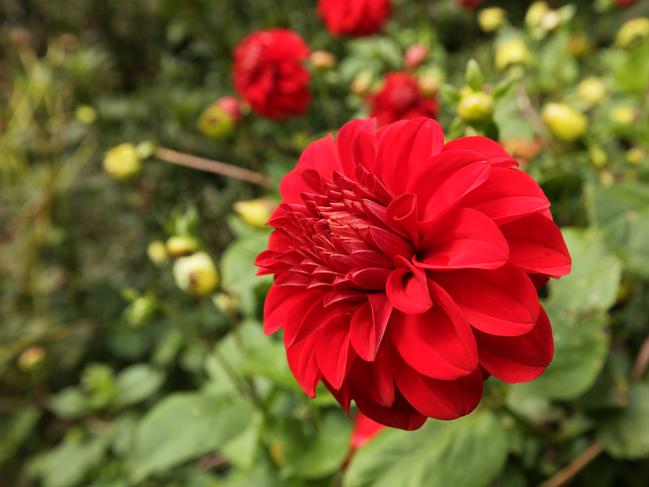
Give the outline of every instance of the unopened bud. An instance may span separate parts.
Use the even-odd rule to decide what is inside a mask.
[[[478,15],[478,23],[482,31],[490,33],[498,31],[505,23],[507,18],[506,12],[504,9],[497,7],[489,7],[480,11]]]
[[[271,201],[263,199],[252,199],[254,200],[239,201],[234,204],[234,209],[244,222],[253,227],[262,228],[266,225],[271,216],[275,206]]]
[[[81,105],[76,111],[75,116],[77,120],[85,125],[90,125],[94,123],[97,117],[97,114],[94,108],[88,105]]]
[[[207,253],[203,252],[199,252],[192,255],[180,258],[175,262],[173,270],[174,277],[179,288],[188,293],[198,296],[205,296],[209,294],[216,288],[219,278],[218,272],[213,261]]]
[[[105,172],[117,179],[126,179],[135,175],[141,170],[141,161],[135,146],[130,143],[123,143],[107,151],[104,158],[103,165]]]
[[[45,351],[42,347],[38,346],[31,346],[23,351],[18,358],[18,365],[21,370],[26,372],[34,369],[42,363],[46,355]]]
[[[418,43],[410,46],[406,51],[404,58],[405,65],[409,68],[413,69],[419,66],[426,61],[429,52],[426,46]]]
[[[370,90],[371,86],[373,82],[373,77],[371,72],[367,71],[363,71],[357,75],[352,82],[350,89],[351,89],[351,92],[358,96],[364,96],[368,94]]]
[[[502,70],[512,65],[526,63],[529,59],[529,51],[524,41],[519,38],[510,38],[499,43],[496,48],[495,58],[496,66]]]
[[[606,96],[607,92],[606,86],[600,78],[594,77],[588,77],[580,82],[577,88],[577,93],[580,99],[585,102],[589,106],[599,105]]]
[[[212,301],[215,307],[220,311],[225,314],[231,314],[236,312],[238,308],[238,300],[234,297],[228,294],[220,292],[214,295]]]
[[[226,139],[233,135],[236,127],[241,118],[240,104],[234,97],[223,97],[216,102],[205,109],[200,116],[198,122],[198,128],[206,136],[216,139]]]
[[[626,106],[619,106],[613,109],[610,114],[610,117],[613,122],[619,125],[627,127],[634,123],[636,119],[637,113],[636,109],[632,106],[624,105]]]
[[[561,21],[561,17],[557,11],[553,10],[549,10],[543,17],[541,21],[541,25],[540,26],[542,30],[546,32],[550,32],[556,29],[560,25]]]
[[[592,46],[589,39],[585,34],[581,33],[575,33],[569,38],[568,43],[568,50],[572,56],[576,58],[580,58],[584,56],[590,52]]]
[[[616,39],[616,45],[625,48],[629,47],[637,41],[649,36],[649,18],[642,18],[636,18],[629,20],[622,25],[617,34]]]
[[[639,165],[646,161],[647,157],[647,153],[642,149],[637,147],[633,147],[626,152],[625,157],[626,161],[631,164],[635,165]]]
[[[544,107],[542,117],[552,134],[558,139],[563,141],[570,142],[577,140],[585,134],[588,124],[587,118],[582,113],[563,103],[550,103]]]
[[[545,16],[550,10],[550,8],[546,2],[542,1],[538,1],[531,4],[527,11],[525,18],[525,22],[528,28],[532,29],[539,28]]]
[[[539,141],[535,139],[520,138],[517,138],[504,141],[505,150],[511,154],[513,159],[523,162],[530,162],[537,156],[541,149],[541,145]]]
[[[323,70],[327,70],[332,68],[336,65],[336,60],[335,56],[331,53],[327,51],[323,50],[316,50],[311,53],[310,58],[311,63],[315,68]]]
[[[432,70],[427,71],[422,73],[417,77],[418,86],[423,96],[429,98],[435,96],[439,91],[441,83],[441,78],[440,73]]]
[[[177,257],[187,255],[193,253],[198,249],[199,245],[197,240],[190,236],[179,235],[177,236],[173,236],[168,239],[166,243],[166,250],[171,257]]]
[[[472,123],[483,123],[489,120],[492,116],[494,108],[494,100],[492,95],[482,92],[471,92],[462,96],[458,109],[458,114],[465,122]]]
[[[151,262],[158,266],[162,265],[168,261],[168,256],[167,249],[165,245],[162,241],[153,241],[148,245],[147,250],[147,255]]]

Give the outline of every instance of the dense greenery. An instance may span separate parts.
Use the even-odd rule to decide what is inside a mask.
[[[649,481],[649,345],[649,107],[649,36],[628,41],[616,34],[625,20],[649,15],[649,0],[623,10],[606,7],[607,1],[551,2],[560,20],[553,25],[524,22],[528,1],[486,1],[505,8],[511,23],[490,34],[478,29],[477,12],[463,11],[452,0],[395,0],[393,16],[384,35],[360,40],[334,39],[324,30],[311,0],[228,0],[3,0],[0,13],[0,341],[0,485],[86,486],[175,485],[205,486],[344,485],[354,486],[533,485],[553,475],[585,451],[597,454],[574,479],[574,485],[647,485]],[[472,416],[453,422],[430,421],[418,432],[385,431],[355,454],[344,471],[352,423],[323,387],[312,402],[301,392],[287,367],[281,340],[264,336],[259,322],[269,279],[255,277],[254,257],[266,244],[268,230],[257,222],[277,196],[277,183],[309,141],[367,111],[359,83],[379,84],[383,73],[402,68],[404,51],[416,41],[429,47],[430,56],[416,73],[440,94],[440,120],[450,137],[479,132],[500,140],[545,188],[573,256],[574,272],[543,290],[556,339],[556,359],[541,379],[513,387],[490,379],[484,404]],[[313,49],[329,50],[339,61],[333,69],[312,69],[313,103],[307,115],[287,122],[268,121],[248,114],[229,138],[210,139],[196,127],[200,113],[220,96],[231,94],[231,49],[248,31],[283,25],[299,31]],[[166,147],[255,170],[271,178],[270,190],[232,178],[170,165],[156,157],[155,147]],[[176,236],[176,253],[206,252],[217,265],[220,283],[213,293],[209,274],[203,288],[179,279],[179,266],[162,243]],[[101,169],[105,151],[122,143],[135,143],[142,167],[134,177],[118,180]],[[496,98],[493,115],[458,114],[467,86]],[[558,101],[578,111],[553,115],[543,108]],[[523,56],[512,60],[512,39],[524,48]],[[255,198],[266,198],[253,208],[234,204]],[[595,76],[601,83],[580,83]],[[570,134],[582,124],[584,133]]]

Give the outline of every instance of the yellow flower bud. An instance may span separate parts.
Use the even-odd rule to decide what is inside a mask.
[[[106,173],[117,179],[126,179],[138,173],[141,168],[141,162],[137,151],[134,145],[130,143],[123,143],[107,151],[104,158],[103,167]]]
[[[353,80],[350,88],[352,93],[358,96],[365,96],[369,91],[373,82],[373,77],[370,71],[363,71],[357,75]]]
[[[529,52],[526,45],[522,39],[518,38],[509,38],[499,43],[496,48],[495,58],[496,66],[502,70],[511,65],[526,63],[529,59]]]
[[[635,165],[639,165],[647,160],[647,155],[643,149],[637,147],[633,147],[626,152],[625,157],[626,161],[631,164]]]
[[[192,237],[180,235],[181,236],[173,236],[168,239],[166,243],[166,249],[169,255],[173,257],[177,257],[190,254],[194,252],[198,249],[198,243],[196,239]]]
[[[545,123],[556,138],[567,142],[571,142],[577,140],[585,134],[588,124],[588,120],[582,113],[563,103],[550,103],[543,109],[542,117]]]
[[[173,274],[179,288],[186,292],[199,296],[205,296],[209,294],[216,288],[219,278],[218,272],[214,263],[208,254],[204,252],[199,252],[192,255],[180,258],[174,263]]]
[[[233,135],[236,124],[231,115],[222,107],[217,104],[212,104],[205,109],[198,118],[197,126],[201,133],[211,138],[218,139],[225,139]]]
[[[311,53],[310,58],[311,63],[314,67],[319,69],[326,70],[330,69],[334,67],[336,63],[336,59],[334,55],[328,51],[322,50],[316,50]]]
[[[580,99],[585,102],[589,106],[594,106],[599,104],[607,96],[607,89],[604,83],[600,78],[594,77],[588,77],[580,82],[577,88],[577,93]]]
[[[561,17],[557,11],[553,10],[549,10],[542,18],[540,26],[542,30],[546,32],[550,32],[556,29],[560,25],[561,21]]]
[[[619,30],[616,37],[616,45],[625,48],[631,46],[635,41],[649,36],[649,18],[634,18],[624,23]]]
[[[85,125],[90,125],[95,122],[97,116],[96,112],[94,108],[88,105],[81,105],[76,111],[75,116],[77,120]]]
[[[18,365],[20,369],[24,371],[28,371],[32,370],[42,363],[45,357],[46,353],[42,347],[38,346],[30,346],[21,353],[18,358]]]
[[[433,97],[438,93],[442,79],[442,75],[439,71],[428,69],[418,75],[417,82],[423,96],[428,97]]]
[[[165,244],[161,241],[153,241],[148,245],[147,250],[147,254],[150,260],[156,265],[160,266],[167,262],[168,256],[167,250]]]
[[[268,200],[260,199],[252,199],[254,200],[239,201],[234,204],[234,209],[244,222],[251,226],[259,228],[264,228],[271,216],[275,205]]]
[[[540,27],[544,17],[550,10],[550,8],[546,2],[542,1],[537,1],[530,5],[526,13],[525,22],[528,27],[533,29],[534,28]]]
[[[492,116],[494,108],[494,100],[492,95],[482,92],[473,92],[463,95],[458,107],[458,114],[463,120],[469,123],[478,123],[488,121]]]
[[[482,31],[487,32],[494,32],[500,29],[505,23],[507,19],[506,11],[504,9],[497,7],[489,7],[481,10],[478,14],[478,23]]]
[[[238,308],[238,299],[235,297],[225,293],[220,292],[213,296],[212,301],[215,307],[223,313],[230,314],[236,312]]]
[[[585,34],[581,33],[575,33],[569,38],[568,43],[568,50],[573,57],[579,58],[583,57],[590,52],[592,46],[589,39]]]
[[[592,162],[595,167],[600,168],[604,167],[607,162],[607,156],[605,151],[601,147],[597,146],[593,146],[589,148],[589,153]]]
[[[624,126],[629,126],[635,121],[637,113],[635,108],[632,106],[625,105],[627,106],[619,106],[615,108],[611,111],[610,116],[611,120],[617,124]]]

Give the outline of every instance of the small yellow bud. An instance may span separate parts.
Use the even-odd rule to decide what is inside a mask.
[[[94,123],[97,117],[97,114],[94,108],[88,105],[81,105],[76,111],[75,116],[78,121],[85,125],[90,125]]]
[[[546,2],[542,1],[537,1],[530,5],[526,13],[525,22],[528,27],[532,29],[540,27],[546,14],[550,11],[550,8]]]
[[[588,120],[582,113],[563,103],[550,103],[543,109],[542,117],[545,123],[556,138],[567,142],[571,142],[577,140],[585,134],[588,124]]]
[[[252,199],[254,200],[239,201],[234,204],[234,209],[244,222],[251,226],[259,228],[264,228],[271,216],[275,205],[268,200],[260,199]]]
[[[235,122],[227,111],[217,104],[212,104],[205,109],[198,118],[197,126],[201,133],[211,138],[218,139],[224,139],[228,138],[234,134]]]
[[[163,241],[153,241],[148,245],[147,249],[147,253],[148,257],[155,265],[160,266],[168,261],[168,255],[166,247]]]
[[[323,70],[327,70],[333,68],[336,64],[336,60],[335,56],[331,53],[327,51],[323,50],[316,50],[311,53],[310,57],[310,61],[312,65],[316,68]]]
[[[642,149],[637,147],[633,147],[626,152],[625,157],[626,161],[631,164],[635,165],[639,165],[646,161],[647,157],[647,153]]]
[[[104,158],[103,165],[105,172],[117,179],[126,179],[138,173],[141,168],[141,161],[135,146],[130,143],[123,143],[107,151]]]
[[[497,7],[489,7],[481,10],[478,15],[478,23],[482,31],[487,32],[494,32],[499,30],[505,23],[507,19],[506,11],[504,9]]]
[[[606,165],[607,161],[607,156],[605,151],[601,147],[597,146],[592,146],[589,150],[589,154],[591,158],[593,165],[597,168],[602,168]]]
[[[488,121],[492,116],[494,108],[494,100],[492,95],[482,92],[473,92],[463,95],[458,107],[458,114],[463,120],[469,123],[479,123]]]
[[[431,97],[435,96],[438,92],[442,81],[442,75],[437,71],[428,69],[417,76],[417,82],[423,96],[427,97]]]
[[[529,52],[525,43],[521,38],[510,38],[501,42],[500,42],[496,48],[495,58],[496,66],[502,70],[511,65],[526,63],[529,59]]]
[[[173,270],[174,277],[179,288],[186,292],[199,296],[205,296],[209,294],[216,288],[219,278],[218,272],[213,261],[207,253],[203,252],[199,252],[192,255],[180,258],[175,262]]]
[[[45,357],[45,351],[42,347],[38,346],[31,346],[23,351],[18,358],[18,365],[20,369],[24,371],[28,371],[32,370],[42,363]]]
[[[580,58],[584,56],[590,52],[591,48],[591,43],[589,39],[585,34],[581,33],[575,33],[569,38],[568,43],[568,50],[573,57]]]
[[[228,294],[220,292],[214,295],[212,301],[215,307],[222,312],[226,314],[230,314],[237,311],[238,307],[238,302],[237,298]]]
[[[630,20],[629,20],[622,25],[619,30],[616,37],[616,45],[625,48],[631,46],[635,41],[649,36],[649,18],[635,18]]]
[[[580,99],[589,106],[594,106],[600,104],[607,94],[607,89],[605,84],[600,78],[594,77],[588,77],[580,82],[577,88],[577,93]]]
[[[194,252],[198,249],[198,242],[194,237],[179,235],[181,236],[173,236],[168,239],[166,243],[166,249],[168,253],[171,257],[177,257],[186,255],[190,254]]]
[[[373,82],[373,77],[370,71],[363,71],[357,75],[353,80],[350,88],[352,93],[358,96],[365,96],[369,91]]]
[[[557,11],[553,10],[549,10],[542,18],[540,26],[542,30],[546,32],[550,32],[556,29],[560,25],[561,21],[561,17]]]
[[[615,123],[624,126],[630,126],[635,121],[637,114],[636,109],[632,106],[625,105],[627,106],[619,106],[615,108],[611,111],[610,116],[611,120]]]

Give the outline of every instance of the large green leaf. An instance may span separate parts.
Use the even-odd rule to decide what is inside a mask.
[[[631,388],[630,401],[626,408],[612,413],[610,417],[603,422],[599,431],[599,436],[607,451],[614,457],[633,459],[649,457],[649,384],[643,383],[638,383]]]
[[[117,378],[117,394],[115,399],[116,405],[125,406],[139,402],[149,397],[157,391],[161,385],[164,379],[164,374],[157,369],[146,364],[136,364],[122,371]]]
[[[159,403],[142,419],[136,431],[134,443],[134,449],[131,460],[131,476],[133,481],[137,482],[156,472],[160,472],[222,447],[245,428],[253,414],[252,406],[244,400],[198,393],[181,393],[171,395]]]
[[[611,187],[593,186],[588,192],[591,217],[600,227],[608,241],[614,246],[616,251],[627,264],[629,271],[649,276],[649,185],[637,183],[623,183]]]
[[[344,486],[349,487],[431,487],[464,486],[478,487],[488,485],[500,472],[504,465],[507,454],[506,435],[490,411],[479,411],[465,418],[448,422],[431,420],[417,431],[386,430],[356,453],[344,478]]]
[[[608,351],[609,338],[606,328],[608,320],[605,312],[615,302],[621,275],[620,261],[608,253],[600,235],[592,230],[567,229],[563,232],[573,260],[573,269],[570,275],[550,284],[550,296],[545,305],[552,324],[555,343],[555,355],[553,361],[546,371],[535,381],[514,386],[516,393],[565,400],[577,397],[586,391],[595,381],[605,362]]]

